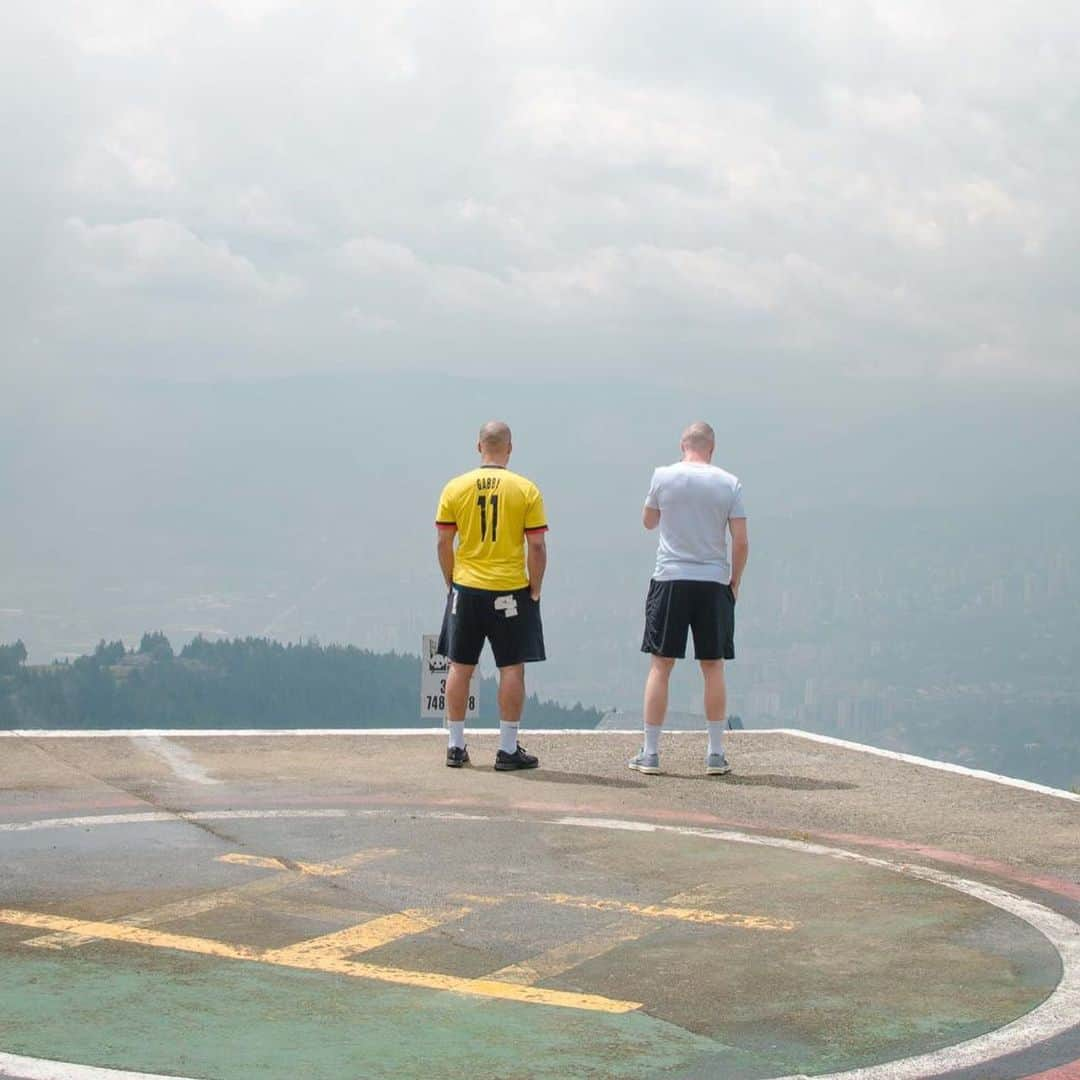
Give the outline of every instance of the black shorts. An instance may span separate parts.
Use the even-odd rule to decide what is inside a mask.
[[[645,627],[641,651],[668,658],[685,658],[688,629],[693,633],[695,658],[699,660],[734,659],[734,619],[735,597],[730,585],[711,582],[684,580],[661,581],[651,580],[647,597]]]
[[[546,660],[539,601],[532,600],[529,587],[508,592],[490,591],[454,584],[448,597],[437,651],[454,662],[467,665],[477,665],[485,640],[490,641],[496,666],[500,668],[530,662]]]

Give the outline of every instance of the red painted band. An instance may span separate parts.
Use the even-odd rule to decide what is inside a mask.
[[[1080,1060],[1072,1062],[1037,1074],[1030,1075],[1023,1080],[1080,1080]]]

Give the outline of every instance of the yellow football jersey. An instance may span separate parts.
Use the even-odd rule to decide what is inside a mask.
[[[481,466],[451,480],[444,488],[438,504],[436,523],[439,528],[456,528],[458,535],[454,561],[453,582],[461,586],[498,591],[520,589],[529,584],[525,556],[525,533],[547,530],[543,500],[538,488],[529,480],[503,467]]]

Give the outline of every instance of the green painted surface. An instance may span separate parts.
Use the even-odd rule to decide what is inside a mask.
[[[732,1080],[749,1080],[776,1074],[776,1067],[762,1056],[736,1050],[641,1013],[610,1015],[468,998],[462,996],[164,952],[141,953],[137,970],[129,954],[121,956],[102,946],[90,946],[78,955],[4,955],[0,995],[0,1050],[108,1067],[229,1080],[335,1080],[410,1076],[487,1078],[684,1076],[705,1067]]]
[[[409,935],[366,953],[369,962],[473,978],[629,920],[629,916],[540,902],[522,888],[651,903],[700,887],[704,907],[792,920],[792,931],[777,934],[661,920],[642,922],[639,937],[543,981],[545,987],[643,1001],[645,1010],[621,1016],[483,999],[104,941],[54,954],[24,946],[38,931],[0,923],[0,1049],[33,1056],[219,1080],[422,1076],[474,1080],[490,1077],[724,1077],[735,1080],[836,1071],[922,1053],[982,1034],[1025,1014],[1050,993],[1061,975],[1057,954],[1036,929],[967,895],[883,870],[802,854],[682,837],[534,827],[523,845],[520,823],[428,823],[422,831],[406,816],[355,826],[348,840],[279,822],[246,824],[239,845],[253,851],[291,852],[310,860],[340,857],[363,846],[392,846],[398,854],[345,880],[312,878],[292,883],[275,894],[304,915],[257,904],[223,907],[163,926],[168,931],[266,948],[288,945],[365,919],[345,908],[376,912],[439,906],[456,894],[496,893],[499,900],[435,932]],[[172,868],[163,868],[153,847],[135,858],[129,845],[106,854],[90,848],[93,878],[57,898],[52,887],[0,886],[0,903],[101,921],[177,899]],[[43,862],[46,882],[67,879],[70,852],[33,848],[19,866],[24,876],[35,857]],[[189,888],[219,886],[218,845],[191,860]],[[254,872],[229,869],[236,884]]]

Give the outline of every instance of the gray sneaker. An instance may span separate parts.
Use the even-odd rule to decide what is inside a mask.
[[[707,755],[706,766],[706,775],[722,775],[731,771],[731,767],[722,751],[717,753],[711,753]]]
[[[661,771],[659,763],[659,755],[656,753],[647,753],[643,747],[636,756],[629,761],[628,767],[639,772],[649,774],[659,774]]]

